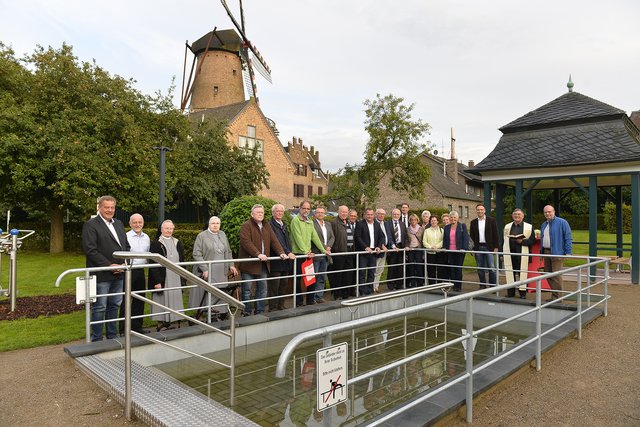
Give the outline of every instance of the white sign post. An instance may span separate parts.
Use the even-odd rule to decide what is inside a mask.
[[[317,377],[317,410],[322,411],[339,403],[347,400],[347,375],[348,357],[347,342],[317,350],[316,355]]]

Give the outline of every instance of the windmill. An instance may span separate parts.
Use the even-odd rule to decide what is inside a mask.
[[[184,111],[190,101],[192,111],[226,105],[244,100],[243,85],[247,94],[258,102],[254,67],[267,81],[271,82],[271,70],[257,49],[246,37],[243,8],[240,0],[240,7],[241,25],[234,17],[225,0],[220,0],[236,29],[220,30],[216,28],[196,41],[190,46],[187,40],[185,47],[185,55],[182,86],[181,109]],[[186,64],[188,49],[194,54],[193,62],[185,90]]]
[[[255,79],[254,67],[267,81],[272,82],[270,68],[266,63],[262,56],[255,46],[250,42],[246,35],[246,29],[242,4],[242,0],[239,0],[240,12],[240,18],[241,24],[238,23],[228,6],[225,0],[221,0],[222,4],[240,36],[242,40],[240,55],[246,65],[243,69],[243,75],[246,71],[245,85],[250,96],[254,96],[258,103],[257,90]]]

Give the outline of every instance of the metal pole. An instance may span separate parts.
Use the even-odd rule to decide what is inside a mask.
[[[608,313],[608,283],[610,271],[610,266],[609,261],[608,259],[605,263],[605,271],[604,276],[605,274],[604,283],[604,314],[603,312],[604,317],[607,317]]]
[[[407,253],[405,248],[405,252],[403,252],[402,260],[403,264],[403,284],[402,289],[406,289],[406,263]]]
[[[236,368],[235,357],[236,335],[235,326],[236,328],[235,316],[237,311],[237,307],[229,307],[230,321],[230,405],[232,409],[235,404],[235,382]]]
[[[125,330],[124,336],[125,340],[125,416],[127,420],[132,421],[132,416],[131,412],[132,406],[132,395],[131,358],[131,277],[132,273],[130,264],[128,264],[125,273],[125,282],[124,280],[125,290],[124,294],[125,302],[125,316],[124,320]]]
[[[85,339],[87,343],[91,342],[91,309],[90,286],[90,282],[91,276],[88,270],[85,273],[85,334],[86,338]]]
[[[331,422],[332,407],[328,408],[326,408],[323,412],[323,426],[326,427],[331,427],[332,423]],[[324,336],[323,341],[323,345],[325,348],[331,346],[332,344],[332,335],[333,334],[329,333]]]
[[[10,267],[9,271],[10,291],[10,296],[11,312],[15,311],[16,303],[17,285],[16,281],[17,273],[17,236],[20,232],[16,229],[13,229],[9,232],[11,233],[12,243],[10,254]]]
[[[582,268],[579,268],[577,274],[577,281],[578,291],[577,298],[578,296],[577,305],[577,309],[578,313],[577,320],[578,324],[577,325],[577,338],[580,339],[582,338]]]
[[[159,150],[160,154],[159,175],[159,189],[158,212],[158,223],[160,224],[164,221],[165,205],[165,182],[166,160],[166,151],[172,151],[172,149],[163,145],[152,147],[156,150]],[[174,142],[178,139],[174,138]]]
[[[298,259],[296,256],[293,261],[293,291],[293,302],[292,307],[295,308],[297,307],[297,267]]]
[[[359,254],[356,254],[356,258],[355,271],[356,279],[355,284],[356,282],[356,288],[355,290],[356,298],[359,297],[359,268],[360,270],[359,263]]]
[[[467,339],[466,354],[466,371],[468,375],[466,386],[466,420],[468,423],[472,423],[473,407],[473,335],[473,324],[472,299],[468,298],[466,306],[466,329],[469,336]]]
[[[492,255],[494,258],[494,264],[496,277],[496,281],[495,286],[496,286],[500,285],[500,281],[499,264],[499,254],[495,251]],[[496,291],[496,296],[499,296],[499,291]]]
[[[535,297],[536,301],[535,303],[537,308],[536,317],[536,334],[537,338],[536,345],[536,370],[539,371],[541,370],[541,360],[542,338],[541,334],[542,330],[541,321],[542,317],[541,302],[542,302],[541,293],[541,281],[539,278],[536,282],[536,295]]]

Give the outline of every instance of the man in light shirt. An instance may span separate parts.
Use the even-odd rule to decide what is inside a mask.
[[[130,252],[137,253],[144,253],[149,252],[150,244],[150,237],[143,231],[144,223],[144,217],[140,214],[136,213],[130,216],[129,223],[131,229],[126,234],[128,242],[130,246]],[[140,316],[144,314],[144,301],[137,298],[132,298],[131,307],[131,329],[137,333],[147,333],[142,327],[143,323],[143,318],[133,318],[136,316]],[[142,291],[146,290],[146,284],[145,269],[140,268],[131,270],[131,292]],[[124,298],[121,304],[119,317],[124,319],[125,313],[125,303]],[[147,263],[147,259],[133,259],[133,265],[143,265]],[[124,332],[124,321],[121,321],[119,327],[121,337]]]

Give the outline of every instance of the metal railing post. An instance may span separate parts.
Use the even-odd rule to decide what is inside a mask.
[[[355,258],[356,259],[355,266],[355,275],[356,275],[355,279],[356,288],[355,290],[356,298],[359,297],[359,284],[360,286],[359,280],[360,276],[359,271],[360,268],[359,263],[359,255],[360,254],[356,253]]]
[[[18,231],[12,228],[11,233],[11,244],[10,257],[9,276],[10,304],[11,312],[14,312],[16,307],[17,289],[17,261]]]
[[[500,284],[500,280],[499,261],[499,253],[495,252],[491,255],[494,257],[494,265],[496,277],[496,281],[495,286],[501,285]],[[496,291],[496,296],[499,296],[499,291]]]
[[[85,282],[84,280],[85,288],[85,340],[87,343],[91,342],[91,309],[90,286],[90,280],[91,276],[88,270],[85,273]]]
[[[577,281],[578,291],[577,298],[578,296],[577,305],[577,338],[580,339],[582,338],[582,269],[578,269],[577,276]]]
[[[128,263],[125,270],[124,291],[125,314],[124,323],[125,329],[124,333],[125,343],[125,416],[127,420],[131,421],[132,401],[132,397],[131,354],[131,274],[131,264]]]
[[[406,248],[402,249],[404,250],[402,258],[403,268],[403,284],[402,289],[406,289],[407,288],[406,283],[407,265],[406,264],[407,255]]]
[[[607,317],[608,313],[608,283],[610,272],[610,265],[609,260],[606,260],[605,265],[604,291],[604,302],[603,313],[604,317]]]
[[[298,281],[297,273],[297,269],[298,257],[295,257],[293,261],[293,287],[292,291],[293,297],[293,302],[292,307],[295,308],[297,307],[297,279]]]
[[[466,386],[466,421],[470,423],[472,422],[473,408],[473,315],[472,298],[468,298],[466,305],[466,328],[468,336],[466,350],[466,371],[468,375]]]
[[[542,301],[541,292],[541,281],[539,278],[536,282],[536,289],[535,304],[537,309],[536,314],[536,338],[537,336],[536,345],[536,370],[539,371],[541,370],[542,335],[542,312],[541,305]]]
[[[235,404],[235,385],[236,365],[235,361],[236,335],[236,323],[235,316],[237,312],[238,308],[234,307],[228,307],[229,311],[230,321],[230,364],[230,405],[232,408]]]
[[[332,407],[328,408],[322,411],[323,415],[323,426],[326,427],[331,427],[332,423],[331,421]],[[329,333],[324,336],[323,340],[323,344],[324,348],[330,347],[332,344],[332,335],[333,334]]]

